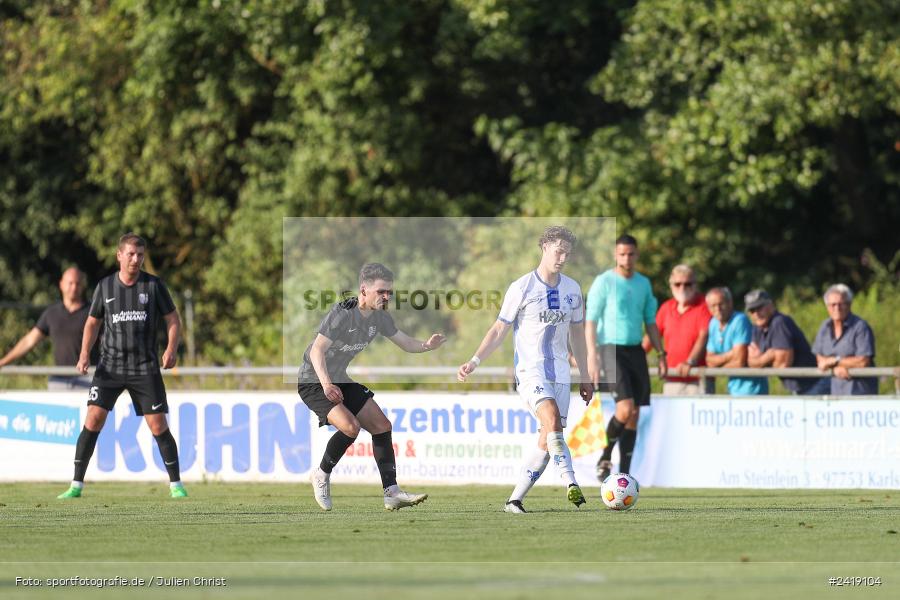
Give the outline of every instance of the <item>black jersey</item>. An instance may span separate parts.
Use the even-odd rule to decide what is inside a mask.
[[[160,317],[168,314],[176,309],[169,292],[160,278],[141,271],[136,282],[130,286],[126,286],[115,273],[101,280],[95,290],[90,309],[90,316],[103,320],[101,355],[98,367],[112,373],[123,375],[147,375],[158,373],[160,368],[157,350],[157,331]]]
[[[84,327],[89,313],[89,307],[86,303],[73,312],[69,312],[63,302],[57,302],[46,309],[40,316],[35,326],[44,335],[50,337],[52,342],[55,365],[75,366],[79,359]],[[92,365],[96,365],[98,356],[97,345],[92,350],[90,360]]]
[[[362,351],[380,333],[388,338],[394,336],[398,331],[389,313],[378,309],[364,319],[358,307],[358,298],[350,298],[334,305],[322,321],[318,332],[333,342],[325,356],[328,373],[334,383],[351,381],[346,372],[347,367],[354,357]],[[310,360],[311,342],[303,356],[303,361],[299,371],[299,383],[320,382]]]

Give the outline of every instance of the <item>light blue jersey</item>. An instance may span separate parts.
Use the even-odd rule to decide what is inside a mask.
[[[729,351],[737,344],[750,344],[752,336],[752,327],[746,315],[735,311],[723,330],[718,319],[714,317],[709,322],[709,334],[706,351],[716,354],[720,354]],[[768,394],[768,383],[766,378],[742,377],[730,377],[728,383],[728,391],[732,396]]]
[[[597,322],[597,344],[627,345],[632,346],[641,343],[645,324],[654,325],[658,304],[653,295],[649,279],[637,272],[627,279],[611,269],[596,277],[589,291],[586,306],[586,320]]]

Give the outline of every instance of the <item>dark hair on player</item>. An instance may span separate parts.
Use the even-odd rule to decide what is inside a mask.
[[[635,247],[639,246],[637,240],[632,236],[628,234],[622,234],[616,239],[615,244],[618,245],[630,245]]]
[[[370,283],[380,279],[381,280],[393,282],[394,278],[394,275],[391,270],[382,264],[378,263],[367,263],[361,269],[359,275],[359,284]]]
[[[563,240],[569,242],[571,246],[575,246],[577,239],[574,233],[570,230],[561,226],[549,226],[544,231],[539,241],[539,247],[543,248],[544,244],[559,240]]]
[[[120,249],[127,245],[133,245],[137,247],[141,247],[146,248],[147,244],[143,238],[132,232],[129,232],[120,237],[118,244],[118,248]]]

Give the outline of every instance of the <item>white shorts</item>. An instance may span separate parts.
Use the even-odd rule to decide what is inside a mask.
[[[542,400],[553,399],[557,405],[561,419],[561,425],[565,428],[571,396],[571,385],[545,381],[539,378],[518,379],[517,391],[532,414],[537,419],[536,408]]]

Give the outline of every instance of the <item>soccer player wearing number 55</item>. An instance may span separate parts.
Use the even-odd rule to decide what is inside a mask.
[[[136,415],[144,417],[156,441],[170,479],[170,495],[174,498],[185,498],[187,494],[181,482],[177,446],[167,424],[168,405],[157,352],[157,325],[160,317],[165,320],[168,340],[162,359],[162,367],[168,369],[175,366],[180,330],[180,319],[168,290],[162,280],[141,270],[146,250],[146,242],[136,234],[128,233],[120,238],[116,255],[120,271],[102,279],[96,287],[83,334],[80,357],[75,368],[82,374],[87,373],[90,349],[94,345],[102,321],[103,325],[100,359],[92,380],[85,423],[76,445],[74,478],[71,487],[58,498],[76,498],[81,496],[85,473],[101,430],[121,393],[128,389]]]
[[[366,387],[351,380],[346,370],[350,362],[380,333],[406,352],[421,353],[437,349],[446,339],[436,332],[426,341],[416,340],[398,329],[387,311],[393,292],[394,274],[382,264],[371,263],[363,266],[359,275],[359,296],[335,304],[322,321],[317,336],[305,351],[298,379],[298,393],[305,404],[318,416],[320,427],[329,424],[338,429],[327,443],[319,468],[311,475],[315,500],[323,510],[331,510],[330,478],[333,468],[356,439],[361,427],[371,433],[374,458],[382,481],[385,509],[394,510],[419,504],[427,498],[427,494],[413,494],[399,489],[396,478],[396,462],[391,433],[391,424],[375,401],[373,392]]]
[[[458,379],[463,382],[502,342],[510,328],[514,326],[515,372],[518,393],[540,424],[538,446],[528,459],[518,482],[505,506],[505,511],[518,514],[525,513],[522,501],[544,471],[551,457],[561,478],[567,485],[567,499],[578,507],[585,502],[583,494],[575,479],[571,456],[563,435],[571,394],[571,380],[567,346],[570,344],[581,375],[580,395],[586,403],[590,401],[593,391],[588,375],[583,319],[584,315],[583,297],[578,283],[561,273],[576,242],[575,234],[563,227],[553,226],[546,229],[539,241],[542,257],[537,269],[515,280],[507,290],[498,318],[488,331],[473,357],[458,369]]]

